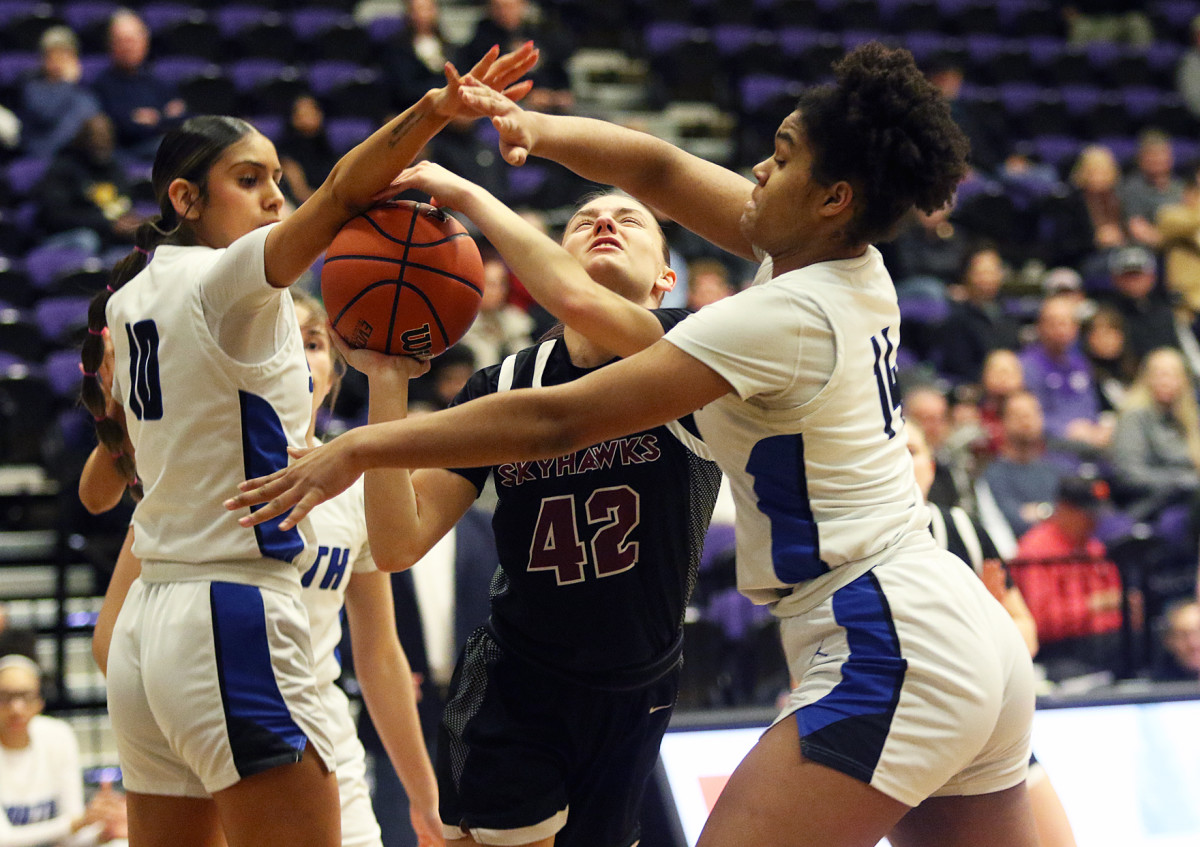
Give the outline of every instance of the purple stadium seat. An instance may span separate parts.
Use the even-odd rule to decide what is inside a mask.
[[[647,24],[643,31],[643,42],[648,54],[655,55],[667,52],[686,40],[691,36],[693,28],[690,24],[677,21],[658,21]]]
[[[736,53],[754,42],[759,32],[753,26],[742,24],[721,24],[713,28],[712,33],[713,41],[719,53],[724,56]]]
[[[786,78],[770,75],[755,74],[747,76],[740,81],[740,98],[742,109],[748,113],[753,113],[780,96],[786,93],[793,84]]]
[[[63,347],[74,345],[87,325],[87,313],[91,298],[86,296],[46,297],[34,306],[35,317],[44,337],[53,344]]]
[[[330,60],[310,63],[308,70],[308,82],[313,92],[318,95],[322,95],[337,87],[353,80],[364,70],[359,64],[353,62],[340,60]]]
[[[223,37],[228,39],[248,28],[272,17],[277,20],[281,20],[279,13],[271,11],[264,6],[231,3],[215,9],[212,16]]]
[[[51,287],[55,280],[67,273],[94,263],[98,264],[98,260],[88,250],[76,247],[41,246],[30,250],[25,257],[24,266],[35,288],[44,291]]]
[[[154,63],[154,74],[160,78],[176,85],[203,75],[209,70],[211,62],[203,57],[183,55],[171,55],[158,58]]]
[[[43,368],[43,374],[56,397],[63,399],[72,399],[78,395],[81,385],[80,356],[79,351],[72,349],[51,351],[46,357]]]
[[[59,8],[59,13],[65,22],[73,31],[78,32],[108,19],[120,6],[111,0],[74,0],[63,4]]]
[[[291,28],[300,41],[311,41],[323,32],[341,24],[349,17],[344,11],[326,6],[311,6],[294,10],[291,14]]]
[[[376,127],[376,123],[367,118],[347,116],[345,117],[331,117],[327,120],[326,129],[331,145],[338,154],[343,154],[366,138]]]
[[[273,141],[277,142],[282,136],[286,121],[285,117],[281,115],[258,115],[245,118],[251,124],[262,134]]]
[[[1065,173],[1071,166],[1077,157],[1084,144],[1083,140],[1072,136],[1050,135],[1035,137],[1032,142],[1035,154],[1040,160],[1055,167],[1061,173]]]
[[[386,16],[374,18],[366,24],[366,29],[369,39],[377,44],[386,44],[396,37],[404,29],[405,19],[400,16]]]
[[[779,46],[784,56],[789,57],[798,56],[817,44],[822,40],[823,34],[820,30],[801,27],[784,27],[779,32]]]
[[[26,197],[42,178],[49,165],[49,159],[38,156],[24,156],[13,160],[4,167],[4,179],[12,193],[18,197]]]
[[[40,65],[40,55],[35,51],[6,50],[0,53],[0,85],[10,86],[19,83],[23,78],[36,72]]]
[[[204,15],[202,11],[184,3],[170,2],[155,2],[148,3],[141,7],[140,14],[153,35],[190,18],[194,14]]]
[[[93,84],[103,70],[110,65],[110,60],[108,56],[104,54],[87,54],[80,57],[81,71],[81,80],[84,84],[89,85]]]
[[[27,17],[37,12],[42,3],[37,0],[0,0],[0,27],[12,20]]]
[[[247,57],[230,62],[226,69],[228,75],[232,80],[236,89],[243,93],[251,90],[266,80],[279,77],[287,66],[284,62],[278,59],[258,57]]]

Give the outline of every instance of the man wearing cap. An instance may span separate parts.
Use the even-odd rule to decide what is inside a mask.
[[[1178,348],[1179,340],[1176,333],[1174,310],[1168,298],[1157,285],[1157,266],[1154,254],[1145,247],[1133,246],[1116,249],[1109,254],[1108,265],[1112,286],[1111,290],[1097,297],[1115,308],[1124,319],[1128,346],[1134,351],[1139,361],[1150,351],[1164,346]]]
[[[1029,530],[1019,539],[1016,558],[1010,562],[1010,570],[1036,621],[1041,648],[1037,660],[1046,670],[1048,678],[1054,681],[1090,673],[1117,670],[1122,660],[1120,645],[1122,585],[1120,575],[1095,531],[1101,510],[1109,501],[1109,488],[1103,480],[1083,475],[1071,475],[1061,478],[1052,514]]]
[[[25,152],[32,155],[49,157],[69,143],[79,132],[85,121],[101,110],[97,99],[80,81],[82,73],[77,38],[67,26],[55,26],[47,29],[40,39],[41,67],[38,73],[27,80],[22,87],[19,115],[22,122],[22,144]]]

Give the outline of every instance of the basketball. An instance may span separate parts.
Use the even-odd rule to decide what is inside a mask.
[[[460,340],[472,324],[480,308],[482,287],[482,262],[477,245],[459,221],[432,205],[410,201],[391,201],[374,207],[347,222],[335,237],[327,251],[321,274],[322,298],[334,330],[353,348],[365,348],[392,355],[407,355],[425,359],[437,356]]]

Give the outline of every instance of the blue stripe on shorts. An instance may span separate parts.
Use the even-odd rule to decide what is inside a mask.
[[[873,573],[869,572],[835,592],[831,600],[835,622],[844,628],[850,655],[841,668],[842,679],[821,699],[797,710],[796,717],[805,756],[869,783],[882,751],[899,698],[908,663],[901,655],[888,603]]]
[[[235,766],[242,778],[276,766],[300,761],[308,738],[293,719],[276,681],[266,627],[263,598],[258,587],[234,583],[212,582],[210,592],[210,600],[217,667],[228,735]]]

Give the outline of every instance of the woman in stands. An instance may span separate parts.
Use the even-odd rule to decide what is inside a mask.
[[[286,464],[286,447],[302,445],[311,416],[309,371],[288,288],[320,255],[344,223],[388,190],[393,178],[447,121],[464,110],[458,75],[447,65],[447,81],[348,153],[308,201],[282,222],[281,166],[272,143],[244,121],[214,115],[191,119],[165,138],[156,157],[153,180],[161,215],[138,230],[135,251],[115,267],[111,285],[93,301],[83,355],[85,404],[97,419],[98,434],[128,483],[139,481],[145,493],[134,514],[134,554],[144,563],[115,624],[108,664],[109,701],[128,797],[131,841],[136,845],[211,845],[225,838],[230,845],[336,845],[341,841],[335,753],[314,667],[306,614],[300,600],[301,577],[315,562],[311,527],[264,527],[249,533],[221,509],[219,493],[237,479]],[[537,52],[528,44],[501,59],[491,50],[472,72],[502,89],[532,67]],[[100,385],[105,327],[109,327],[115,355],[111,403]]]
[[[898,847],[922,844],[1034,847],[1037,841],[1025,785],[1034,697],[1029,653],[1008,616],[977,578],[934,544],[907,448],[894,373],[900,319],[892,283],[872,242],[886,237],[913,206],[929,211],[948,203],[966,168],[966,141],[942,99],[907,54],[871,42],[836,63],[836,83],[807,90],[776,132],[774,153],[754,168],[756,183],[647,135],[586,119],[524,112],[477,89],[463,96],[492,112],[507,161],[519,165],[530,153],[558,161],[588,178],[609,181],[733,253],[762,260],[754,286],[695,313],[646,350],[564,386],[502,393],[427,416],[356,429],[278,473],[245,483],[227,508],[269,502],[246,525],[288,514],[280,526],[292,527],[320,500],[344,488],[366,468],[477,465],[554,456],[692,413],[729,479],[737,502],[739,588],[779,616],[790,671],[798,682],[784,711],[730,778],[706,825],[699,845],[871,845],[886,835]]]

